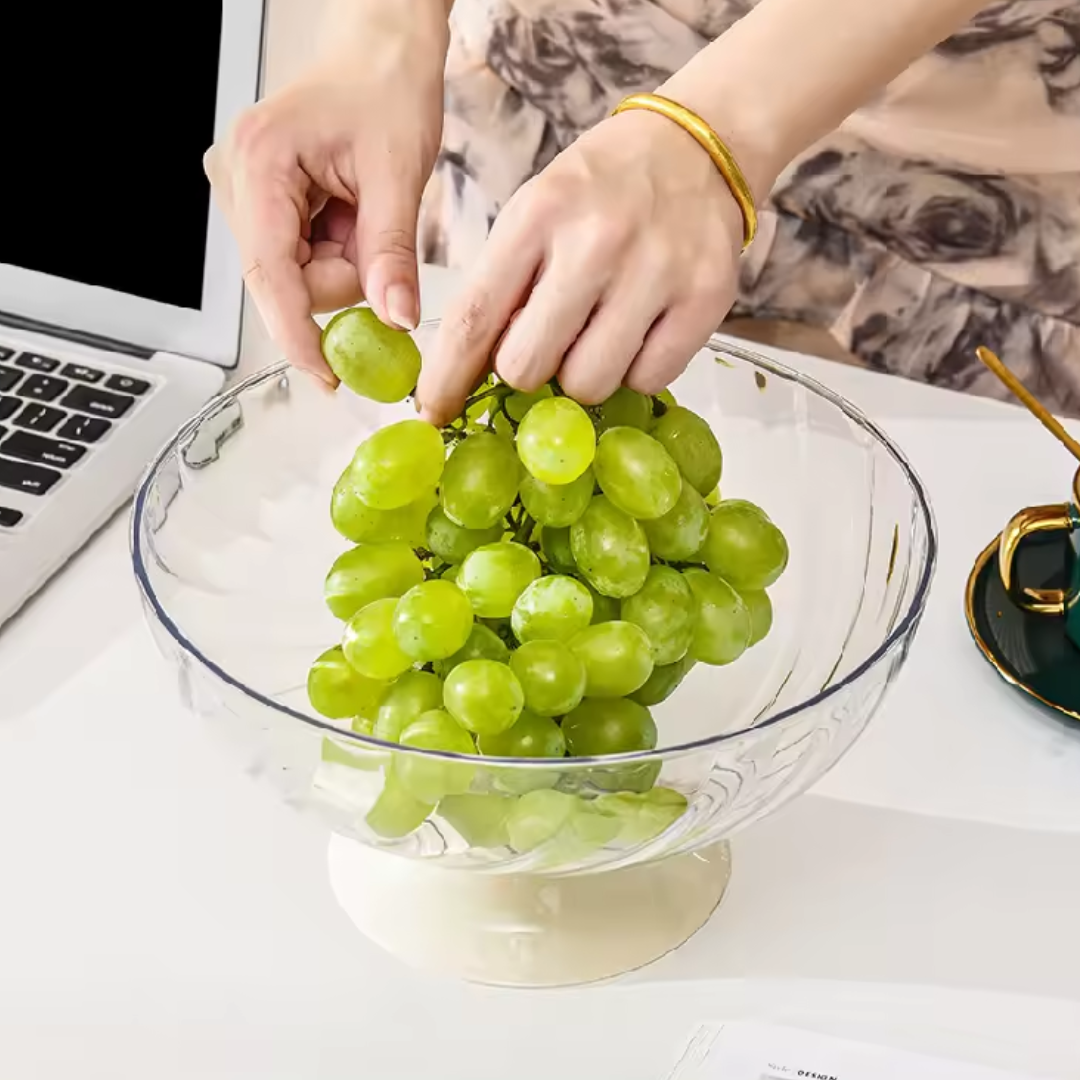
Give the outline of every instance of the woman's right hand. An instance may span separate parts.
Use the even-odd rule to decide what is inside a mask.
[[[348,0],[332,29],[335,38],[305,75],[241,114],[225,139],[208,150],[204,164],[216,198],[238,240],[247,286],[272,335],[291,363],[334,383],[320,349],[320,330],[311,315],[367,300],[384,322],[407,330],[420,319],[415,236],[420,200],[440,146],[443,112],[443,70],[448,39],[445,0]]]

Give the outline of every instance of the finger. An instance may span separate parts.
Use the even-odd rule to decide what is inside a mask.
[[[559,369],[564,357],[586,325],[599,297],[599,288],[577,269],[570,266],[565,258],[554,257],[534,286],[523,309],[517,312],[501,341],[495,346],[494,369],[502,379],[518,390],[533,392],[549,380]]]
[[[357,266],[361,288],[375,312],[385,324],[404,330],[413,330],[419,322],[420,311],[416,247],[416,237],[421,191],[420,186],[403,181],[388,167],[377,181],[360,181],[360,203],[357,219]]]
[[[316,255],[303,268],[304,279],[311,299],[312,310],[316,313],[334,311],[357,304],[362,300],[355,265],[349,260],[339,257],[328,257],[319,254],[316,247]]]
[[[543,253],[539,230],[508,224],[500,229],[497,222],[465,287],[444,316],[433,349],[422,366],[416,397],[422,418],[441,425],[456,416],[479,373],[489,366],[493,350],[523,302],[538,272]]]
[[[241,168],[234,172],[233,187],[237,234],[245,269],[244,280],[272,335],[292,364],[310,371],[332,384],[337,382],[322,357],[319,328],[311,317],[312,303],[297,256],[303,221],[307,215],[301,192],[306,190],[307,179],[257,176],[249,169]]]
[[[713,307],[687,302],[670,307],[654,324],[623,380],[626,386],[641,393],[657,394],[672,382],[683,372],[691,360],[704,346],[716,330],[722,314],[717,316]]]
[[[628,369],[641,349],[653,323],[663,310],[659,284],[651,274],[645,272],[620,279],[602,300],[589,323],[567,353],[558,375],[560,385],[569,396],[584,404],[597,404],[605,400],[620,386]]]
[[[214,144],[205,153],[203,157],[203,166],[205,175],[210,183],[212,192],[222,212],[231,223],[233,205],[232,190],[228,172],[224,164],[224,152],[219,144]]]

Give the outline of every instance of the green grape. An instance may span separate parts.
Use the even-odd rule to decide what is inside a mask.
[[[386,754],[376,749],[361,747],[353,743],[343,744],[333,738],[325,737],[321,740],[320,753],[320,762],[329,765],[334,765],[362,772],[378,772],[386,759]],[[370,732],[358,731],[357,734],[370,734]],[[351,727],[356,731],[356,720]],[[370,723],[361,719],[359,723]]]
[[[613,504],[634,518],[643,519],[658,518],[670,511],[677,501],[682,485],[679,467],[658,441],[636,427],[613,427],[602,435],[597,446],[594,467],[597,482],[603,492]]]
[[[370,308],[353,307],[339,312],[327,324],[321,335],[322,352],[333,373],[353,392],[381,403],[391,403],[403,400],[415,389],[421,366],[421,356],[416,344],[407,332],[385,326]]]
[[[516,851],[524,853],[535,849],[555,837],[571,818],[579,811],[580,803],[576,796],[548,789],[543,789],[526,793],[519,798],[509,812],[507,819],[507,829],[511,845]]]
[[[677,401],[670,388],[666,388],[654,396],[668,409],[677,405]]]
[[[505,663],[509,660],[509,648],[494,630],[476,621],[473,625],[468,639],[462,647],[449,658],[435,661],[434,666],[435,674],[444,679],[457,666],[467,660],[476,659],[487,659]]]
[[[719,486],[716,486],[709,494],[705,496],[705,502],[707,507],[712,508],[718,505],[721,500],[721,495]]]
[[[562,726],[569,752],[572,757],[595,757],[653,750],[657,743],[657,729],[648,708],[626,698],[614,698],[603,700],[587,699],[564,718]]]
[[[374,721],[368,717],[358,716],[352,719],[350,727],[353,732],[361,735],[370,736],[374,734]]]
[[[695,488],[688,482],[683,482],[678,499],[672,509],[659,518],[642,523],[651,552],[658,558],[680,562],[689,561],[698,553],[705,539],[709,525],[709,513],[705,502]]]
[[[594,476],[591,468],[587,468],[576,480],[564,485],[547,484],[528,474],[522,481],[520,492],[522,504],[533,519],[542,526],[557,527],[569,526],[583,514],[593,496],[594,486]]]
[[[709,569],[739,590],[760,590],[772,585],[782,574],[788,563],[788,545],[782,532],[757,508],[745,502],[734,506],[723,500],[712,513],[707,537],[702,548],[702,556]]]
[[[612,816],[598,812],[591,801],[579,800],[576,811],[570,814],[563,826],[544,850],[543,865],[547,867],[563,866],[584,859],[616,838],[620,829],[620,822]]]
[[[391,510],[377,510],[367,506],[360,497],[353,482],[351,466],[345,470],[333,489],[331,504],[331,521],[337,531],[355,544],[402,541],[412,547],[421,546],[425,541],[426,520],[431,508],[437,504],[437,494],[433,488],[412,502]]]
[[[612,427],[626,426],[645,431],[649,431],[653,421],[653,410],[651,398],[625,387],[620,387],[605,401],[598,408],[597,429],[601,434]]]
[[[436,803],[445,796],[465,793],[471,785],[476,770],[474,765],[414,754],[401,754],[395,758],[394,770],[403,787],[419,801],[427,803]],[[477,751],[472,736],[460,726],[450,714],[442,709],[434,709],[422,714],[402,731],[399,742],[402,747],[463,755],[476,755]]]
[[[477,743],[481,754],[490,757],[517,758],[563,758],[566,750],[565,738],[559,725],[549,717],[537,715],[526,708],[511,728],[501,733],[478,736]]]
[[[491,660],[477,659],[463,662],[451,671],[444,684],[444,705],[463,727],[478,734],[496,734],[510,728],[520,715],[524,706],[524,693],[517,677],[508,665]]]
[[[355,488],[362,501],[374,509],[391,510],[405,505],[418,499],[437,485],[444,468],[444,446],[439,430],[422,420],[405,420],[381,428],[362,443],[357,450],[350,467]]]
[[[754,512],[768,521],[772,521],[769,515],[759,506],[747,500],[743,499],[732,498],[724,500],[726,510],[731,510],[737,507]],[[718,496],[715,505],[719,505],[720,500]],[[715,491],[719,496],[719,487]]]
[[[590,787],[608,792],[628,792],[643,793],[649,791],[654,785],[662,770],[662,762],[656,760],[633,764],[624,764],[591,768],[583,775]]]
[[[484,618],[505,618],[510,616],[518,598],[528,585],[541,575],[540,559],[529,548],[515,542],[501,542],[480,547],[471,553],[463,563],[458,582],[468,597],[476,614]]]
[[[523,420],[527,412],[538,402],[553,397],[553,391],[550,385],[545,384],[536,391],[531,393],[516,391],[509,394],[505,399],[505,411],[512,420],[519,423]]]
[[[667,787],[657,787],[645,793],[621,793],[600,795],[595,801],[596,810],[615,819],[619,825],[617,839],[620,844],[633,845],[644,843],[660,835],[684,814],[688,805],[686,797],[679,792]]]
[[[763,588],[762,590],[739,590],[739,594],[749,610],[751,621],[751,635],[748,648],[756,645],[766,637],[771,629],[773,621],[773,612],[771,600]]]
[[[391,597],[398,597],[424,580],[423,566],[410,547],[400,540],[382,543],[363,545],[345,552],[335,560],[324,583],[324,596],[330,611],[339,619],[348,620],[359,610],[375,600]]]
[[[716,487],[722,473],[722,453],[718,442],[707,422],[695,413],[683,407],[676,406],[668,409],[652,429],[652,436],[663,445],[687,481],[703,496]]]
[[[650,641],[644,631],[633,623],[617,620],[590,626],[576,635],[570,642],[570,648],[583,662],[586,673],[585,696],[591,698],[618,698],[631,693],[643,685],[651,674],[654,666]]]
[[[666,665],[674,663],[686,654],[692,641],[696,617],[696,601],[687,581],[678,571],[666,566],[654,566],[650,570],[645,582],[639,592],[623,600],[621,606],[621,619],[638,625],[646,634],[651,644],[654,665]]]
[[[443,697],[442,681],[432,673],[414,670],[405,672],[392,684],[381,703],[372,733],[375,737],[387,742],[398,742],[403,730],[423,714],[441,708]]]
[[[434,578],[415,586],[400,598],[394,613],[394,633],[402,650],[414,661],[422,663],[447,658],[463,648],[471,633],[473,625],[473,612],[468,597],[455,583]]]
[[[441,489],[442,507],[452,521],[467,529],[489,529],[501,521],[517,497],[521,473],[520,466],[512,444],[501,436],[486,431],[468,436],[455,447],[447,461]]]
[[[532,476],[546,483],[561,485],[568,484],[580,477],[592,462],[596,449],[595,431],[588,415],[580,405],[566,397],[554,397],[538,402],[529,410],[518,429],[517,438],[517,449],[521,462]]]
[[[545,526],[541,529],[540,538],[541,549],[551,569],[557,573],[571,573],[576,572],[577,568],[571,548],[569,528],[554,528]]]
[[[412,666],[412,659],[400,648],[393,630],[393,618],[398,599],[391,597],[374,601],[356,613],[346,625],[341,646],[348,663],[361,674],[373,679],[386,680],[394,679]]]
[[[510,655],[509,667],[517,677],[524,695],[525,707],[540,716],[548,717],[563,715],[575,707],[581,700],[586,688],[586,672],[584,662],[562,641],[536,640],[522,645]]]
[[[492,425],[496,434],[513,445],[516,439],[516,431],[513,424],[503,412],[499,411],[494,416],[492,420]]]
[[[425,542],[428,549],[437,556],[447,562],[457,564],[463,562],[467,555],[480,546],[497,542],[503,534],[503,528],[501,522],[484,529],[469,529],[457,524],[449,518],[441,506],[436,505],[427,517]]]
[[[572,577],[560,575],[548,575],[534,580],[517,598],[511,616],[511,625],[516,638],[523,643],[540,639],[568,640],[573,634],[589,625],[593,614],[593,601],[587,587]]]
[[[628,695],[630,699],[646,706],[658,705],[672,695],[695,664],[695,660],[688,654],[679,660],[671,664],[655,667],[648,680],[637,690]]]
[[[697,618],[692,642],[688,653],[694,660],[713,665],[725,665],[738,659],[749,645],[752,630],[750,612],[738,593],[724,580],[702,569],[692,568],[682,571],[697,600]]]
[[[646,535],[640,523],[615,505],[605,496],[595,496],[582,517],[570,527],[571,548],[576,565],[583,576],[597,591],[611,597],[621,598],[634,594],[644,582],[650,565],[650,555]]]
[[[383,790],[366,816],[366,822],[375,834],[384,839],[396,839],[406,836],[422,825],[436,807],[417,799],[405,788],[397,777],[394,762],[387,770]]]
[[[443,797],[438,806],[438,812],[462,837],[472,848],[496,848],[510,845],[506,821],[516,801],[515,797],[494,793],[468,793]]]
[[[617,599],[600,593],[586,582],[585,586],[588,590],[593,601],[593,613],[590,621],[591,625],[618,620],[620,616],[621,602]]]
[[[331,719],[341,719],[373,716],[387,691],[387,683],[365,677],[351,667],[339,645],[322,653],[311,666],[307,680],[307,690],[310,703],[318,714]]]

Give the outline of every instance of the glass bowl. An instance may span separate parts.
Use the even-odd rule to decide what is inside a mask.
[[[359,442],[379,426],[413,414],[410,403],[382,406],[278,364],[247,379],[207,405],[157,456],[138,489],[132,514],[131,555],[150,628],[176,675],[181,699],[235,750],[245,771],[272,784],[289,805],[319,815],[332,831],[331,876],[340,899],[364,930],[411,961],[498,983],[580,982],[637,966],[689,936],[716,906],[728,880],[726,838],[805,791],[834,765],[862,732],[903,664],[923,612],[935,564],[935,529],[926,490],[898,448],[850,403],[797,371],[716,338],[672,387],[677,398],[710,421],[724,448],[723,498],[747,498],[761,505],[787,536],[791,554],[787,571],[770,591],[775,614],[771,635],[729,667],[695,666],[673,696],[652,710],[660,736],[657,750],[612,758],[544,760],[462,758],[383,743],[315,714],[306,700],[306,675],[313,660],[340,638],[340,625],[322,602],[322,582],[333,559],[350,545],[330,525],[329,492]],[[383,789],[388,770],[408,758],[409,767],[458,770],[462,793],[418,815],[413,830],[388,836]],[[465,924],[455,956],[436,955],[451,908]],[[422,352],[435,327],[428,322],[415,333]],[[400,833],[401,807],[388,807]],[[514,846],[505,825],[515,814]],[[626,918],[610,920],[613,902]]]

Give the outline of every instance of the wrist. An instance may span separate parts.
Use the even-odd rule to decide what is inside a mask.
[[[727,72],[693,61],[658,88],[657,92],[693,111],[710,126],[731,152],[751,189],[756,205],[760,207],[767,199],[780,174],[799,149],[783,115],[778,113],[771,96],[757,93],[752,79],[739,77],[738,68]]]
[[[344,61],[355,67],[359,56],[365,55],[377,61],[384,59],[371,49],[403,53],[410,64],[425,66],[430,63],[444,64],[449,44],[449,16],[454,0],[361,0],[331,0],[323,23],[319,54],[323,61]]]

